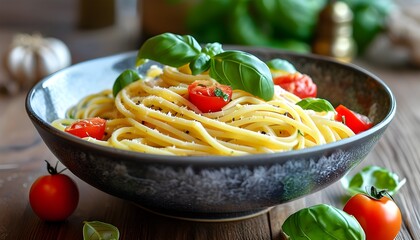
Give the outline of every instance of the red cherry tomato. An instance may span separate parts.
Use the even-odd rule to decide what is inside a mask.
[[[71,215],[77,207],[79,199],[79,192],[76,183],[68,176],[60,173],[56,171],[57,165],[54,169],[47,161],[48,170],[51,174],[39,177],[32,185],[29,194],[29,198],[30,204],[33,210],[42,220],[49,221],[63,221]]]
[[[342,105],[340,105],[335,109],[337,113],[337,114],[335,118],[336,121],[340,121],[343,122],[356,134],[367,130],[373,126],[373,124],[369,119],[368,117],[361,114],[355,112]]]
[[[278,85],[287,91],[288,91],[296,95],[301,98],[316,97],[317,93],[317,87],[316,85],[308,75],[302,74],[298,72],[294,73],[286,74],[284,74],[274,77],[273,82],[274,80],[274,84]]]
[[[366,235],[366,240],[393,240],[397,235],[400,230],[402,222],[402,218],[400,210],[394,201],[388,197],[381,195],[374,197],[359,193],[353,196],[345,205],[343,210],[356,218],[364,230]]]
[[[79,120],[74,123],[66,128],[65,127],[65,131],[73,135],[77,136],[81,138],[87,137],[91,137],[100,140],[102,140],[104,136],[105,132],[106,124],[106,120],[98,117],[94,117],[96,118],[85,119]]]
[[[232,88],[229,86],[216,83],[210,81],[202,80],[198,80],[190,84],[188,88],[189,97],[189,101],[193,103],[200,111],[205,112],[212,112],[219,111],[226,105],[230,102],[232,95]]]

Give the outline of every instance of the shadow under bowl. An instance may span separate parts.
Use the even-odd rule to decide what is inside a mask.
[[[236,219],[253,215],[273,206],[297,199],[320,190],[337,181],[365,158],[380,138],[395,115],[396,103],[393,94],[382,80],[365,70],[353,65],[318,56],[294,54],[271,49],[240,47],[264,60],[275,58],[282,58],[291,62],[301,72],[310,75],[318,87],[318,96],[327,99],[335,106],[341,103],[353,110],[369,117],[374,123],[373,128],[344,140],[301,150],[267,154],[260,154],[237,157],[215,156],[168,156],[140,153],[100,146],[75,137],[54,128],[50,123],[57,118],[63,118],[67,110],[86,95],[110,88],[118,75],[124,70],[134,66],[136,52],[130,52],[92,60],[74,65],[53,74],[39,82],[28,94],[26,102],[27,113],[43,140],[55,156],[73,173],[88,184],[117,197],[131,201],[143,208],[165,215],[182,218],[215,221]]]

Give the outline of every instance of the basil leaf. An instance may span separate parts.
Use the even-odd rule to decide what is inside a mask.
[[[151,60],[162,63],[162,64],[174,67],[179,67],[191,62],[201,51],[201,47],[199,44],[192,36],[186,35],[183,36],[170,33],[162,33],[164,34],[157,35],[145,41],[139,50],[137,55],[136,64],[137,67],[145,63],[148,59]]]
[[[86,221],[84,222],[83,231],[83,239],[86,240],[118,240],[120,236],[120,234],[118,228],[110,224],[101,222],[99,221]]]
[[[113,93],[114,97],[117,96],[117,95],[121,89],[122,89],[126,86],[140,79],[140,77],[138,73],[134,70],[128,69],[124,71],[123,71],[117,78],[113,85]]]
[[[210,56],[204,53],[201,53],[195,57],[190,63],[189,66],[191,71],[193,75],[196,75],[208,70],[210,67]]]
[[[289,216],[285,221],[282,226],[283,231],[293,240],[324,239],[327,235],[329,239],[361,240],[365,239],[365,235],[364,231],[357,220],[352,216],[341,210],[326,204],[320,204],[314,206],[302,209]]]
[[[276,58],[277,59],[273,59],[267,62],[266,63],[269,68],[273,70],[277,70],[284,71],[290,73],[296,73],[296,68],[289,62],[287,60]]]
[[[202,49],[202,53],[204,53],[212,57],[218,54],[223,52],[222,46],[221,44],[216,42],[217,43],[210,43],[206,44],[206,46]]]
[[[378,189],[386,189],[390,195],[394,195],[405,183],[406,179],[400,181],[398,175],[384,168],[377,166],[367,166],[353,176],[348,176],[344,177],[341,181],[344,187],[348,192],[351,196],[358,193],[365,193],[369,192],[369,189],[372,185]]]
[[[222,45],[219,43],[208,43],[201,51],[201,53],[196,56],[190,63],[189,66],[191,71],[193,75],[196,75],[208,70],[210,67],[210,61],[211,57],[212,57],[222,52],[223,52]]]
[[[222,97],[224,101],[228,101],[229,99],[229,95],[224,92],[219,88],[216,87],[214,91],[215,96],[218,97]]]
[[[210,76],[222,84],[229,85],[234,89],[240,89],[248,92],[265,100],[271,100],[274,94],[274,86],[271,73],[267,65],[256,57],[248,53],[240,51],[226,51],[216,55],[211,59]]]
[[[271,100],[274,94],[274,86],[270,70],[266,64],[251,54],[239,51],[232,51],[224,52],[221,44],[217,43],[207,44],[203,50],[198,43],[192,36],[186,35],[182,36],[170,33],[164,33],[148,39],[142,46],[138,52],[136,62],[137,67],[145,63],[148,59],[153,60],[162,64],[174,67],[179,67],[189,63],[190,68],[193,74],[197,74],[210,69],[210,76],[222,84],[229,85],[234,89],[240,89],[248,92],[265,100]]]
[[[306,110],[312,110],[318,112],[324,112],[335,111],[334,107],[331,104],[331,103],[324,99],[318,98],[305,98],[295,104]]]

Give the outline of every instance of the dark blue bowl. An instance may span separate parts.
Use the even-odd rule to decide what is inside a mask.
[[[103,191],[134,203],[142,207],[158,213],[176,217],[195,219],[218,220],[250,216],[276,205],[291,201],[320,190],[337,181],[365,158],[380,138],[395,115],[396,103],[392,92],[378,77],[356,66],[317,56],[293,54],[271,49],[242,47],[241,49],[252,53],[264,60],[278,57],[288,60],[294,64],[298,70],[311,76],[318,86],[319,97],[326,98],[334,105],[341,103],[356,111],[368,116],[374,121],[374,127],[355,136],[337,142],[300,150],[270,154],[262,154],[237,157],[215,156],[194,156],[190,157],[154,155],[115,149],[94,144],[57,130],[49,123],[58,118],[64,118],[66,110],[86,95],[111,87],[115,79],[123,70],[134,66],[136,52],[130,52],[80,63],[60,71],[46,78],[36,85],[28,94],[26,104],[27,113],[46,144],[55,155],[68,169],[85,182]]]

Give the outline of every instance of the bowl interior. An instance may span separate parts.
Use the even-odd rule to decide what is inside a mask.
[[[343,104],[355,111],[366,115],[376,124],[384,120],[390,113],[393,106],[393,98],[389,89],[380,79],[368,72],[356,66],[342,63],[316,56],[304,56],[297,54],[253,50],[244,48],[263,59],[269,59],[277,57],[285,59],[293,63],[299,71],[309,75],[318,86],[318,96],[329,100],[335,106]],[[32,92],[28,105],[38,117],[48,123],[58,118],[63,118],[67,109],[74,105],[84,96],[111,88],[117,76],[124,70],[128,68],[133,68],[135,61],[135,51],[110,57],[97,59],[74,65],[45,79],[36,86]]]
[[[112,88],[113,83],[118,75],[124,70],[134,66],[135,55],[131,53],[127,53],[109,58],[100,58],[77,64],[58,72],[46,78],[35,86],[28,102],[29,106],[38,117],[48,123],[59,118],[64,118],[67,110],[78,102],[82,98],[90,94],[96,93],[102,90]]]

